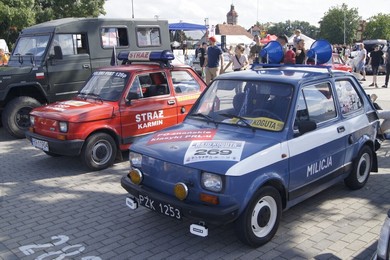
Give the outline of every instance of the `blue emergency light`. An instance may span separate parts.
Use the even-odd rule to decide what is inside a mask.
[[[173,53],[169,50],[164,50],[162,51],[121,51],[117,56],[118,60],[132,62],[142,61],[157,62],[162,62],[166,63],[172,60],[175,58]]]

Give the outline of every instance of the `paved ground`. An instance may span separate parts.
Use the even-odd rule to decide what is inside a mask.
[[[25,140],[14,140],[0,127],[0,259],[70,259],[87,260],[110,259],[369,259],[375,249],[379,231],[390,205],[390,143],[384,143],[378,154],[380,169],[378,173],[372,173],[366,186],[362,190],[352,191],[340,183],[329,189],[284,212],[279,230],[273,240],[264,246],[256,249],[250,248],[240,243],[235,236],[231,225],[221,227],[209,226],[209,237],[201,238],[189,234],[190,221],[177,222],[143,208],[133,211],[125,207],[126,192],[120,187],[120,178],[127,172],[128,162],[121,162],[108,169],[98,172],[88,172],[82,165],[78,158],[50,157],[33,147]],[[377,93],[379,104],[390,109],[390,89],[374,89],[366,87],[367,93]],[[372,83],[368,81],[364,85]]]

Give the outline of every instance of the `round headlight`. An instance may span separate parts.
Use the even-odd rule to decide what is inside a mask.
[[[143,179],[143,175],[141,171],[137,169],[134,169],[129,172],[128,176],[133,183],[137,185],[141,184],[141,183]]]
[[[175,183],[174,189],[174,193],[176,197],[180,200],[184,200],[188,195],[188,189],[187,185],[181,182],[180,182],[176,184]]]
[[[207,190],[214,192],[221,192],[223,188],[223,184],[221,176],[219,175],[207,172],[203,172],[202,175],[201,181],[202,187],[206,189]]]

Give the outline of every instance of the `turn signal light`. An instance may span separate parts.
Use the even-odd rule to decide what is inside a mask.
[[[215,205],[218,205],[219,204],[219,200],[217,196],[208,194],[201,193],[200,196],[200,200],[207,203]]]

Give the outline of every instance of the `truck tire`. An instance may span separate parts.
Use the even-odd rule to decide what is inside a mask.
[[[41,105],[37,100],[32,97],[22,96],[13,99],[6,105],[2,113],[2,123],[7,132],[14,137],[21,139],[21,138],[25,138],[25,131],[27,131],[30,124],[29,114],[33,108],[35,108]]]
[[[253,247],[258,247],[270,241],[275,234],[278,228],[282,212],[282,201],[279,192],[274,188],[270,186],[264,186],[256,192],[244,211],[240,216],[235,223],[236,234],[241,241],[246,244]]]
[[[373,153],[371,148],[367,146],[364,146],[359,152],[353,163],[353,168],[351,172],[349,173],[348,177],[344,179],[344,182],[347,187],[354,190],[362,188],[366,183],[368,180],[371,170],[373,159]]]
[[[117,150],[117,146],[113,138],[109,134],[103,133],[96,133],[87,138],[86,142],[83,147],[81,153],[82,162],[90,169],[94,171],[105,169],[113,164],[116,157]]]

